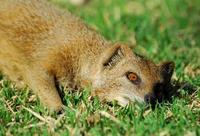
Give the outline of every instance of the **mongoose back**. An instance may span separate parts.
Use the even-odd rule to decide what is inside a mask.
[[[173,72],[174,66],[174,62],[167,62],[157,65],[151,61],[136,54],[126,45],[119,43],[113,43],[108,41],[102,36],[83,23],[79,18],[74,16],[69,12],[60,9],[43,0],[0,0],[0,69],[11,81],[15,82],[17,87],[22,87],[28,85],[39,98],[42,103],[52,110],[59,110],[62,108],[62,104],[56,84],[59,84],[72,89],[81,88],[89,84],[92,86],[91,95],[97,95],[102,101],[111,101],[115,100],[121,105],[125,105],[129,103],[129,101],[137,101],[141,102],[145,101],[149,103],[161,100],[164,92],[163,88],[169,84]]]

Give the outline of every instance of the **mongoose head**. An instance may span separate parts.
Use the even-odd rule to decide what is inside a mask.
[[[135,101],[151,103],[155,103],[162,100],[165,94],[167,86],[171,84],[170,83],[171,77],[173,73],[175,64],[172,62],[165,62],[161,64],[157,65],[151,61],[137,54],[132,52],[132,51],[128,46],[122,45],[114,45],[106,50],[101,56],[97,65],[95,74],[93,74],[93,78],[92,85],[94,89],[94,94],[98,96],[103,100],[110,101],[116,100],[119,104],[123,106],[127,105],[131,101]]]

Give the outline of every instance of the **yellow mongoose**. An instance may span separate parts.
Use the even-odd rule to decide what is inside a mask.
[[[56,110],[60,110],[62,106],[61,98],[56,87],[56,83],[72,88],[83,87],[88,83],[92,85],[92,95],[96,95],[102,100],[110,101],[115,100],[121,105],[125,105],[130,101],[145,101],[149,102],[159,100],[162,96],[162,89],[159,89],[169,84],[173,72],[174,66],[174,62],[166,62],[160,65],[156,65],[151,61],[144,58],[132,52],[132,51],[128,46],[117,43],[112,43],[106,40],[100,35],[91,29],[78,18],[67,11],[64,11],[55,7],[49,3],[43,0],[0,0],[0,70],[11,80],[15,82],[17,86],[22,87],[28,85],[40,99],[42,103],[50,109]]]

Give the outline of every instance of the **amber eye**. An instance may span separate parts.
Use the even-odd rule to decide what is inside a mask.
[[[132,81],[136,81],[138,77],[137,76],[135,73],[129,73],[128,75],[128,79]]]
[[[127,78],[132,82],[136,84],[140,82],[140,79],[137,74],[132,72],[128,72],[127,74]]]

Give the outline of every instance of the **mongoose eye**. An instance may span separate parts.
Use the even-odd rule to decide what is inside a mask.
[[[140,83],[140,79],[136,73],[132,72],[127,72],[127,74],[126,75],[129,80],[135,84],[136,84]]]

